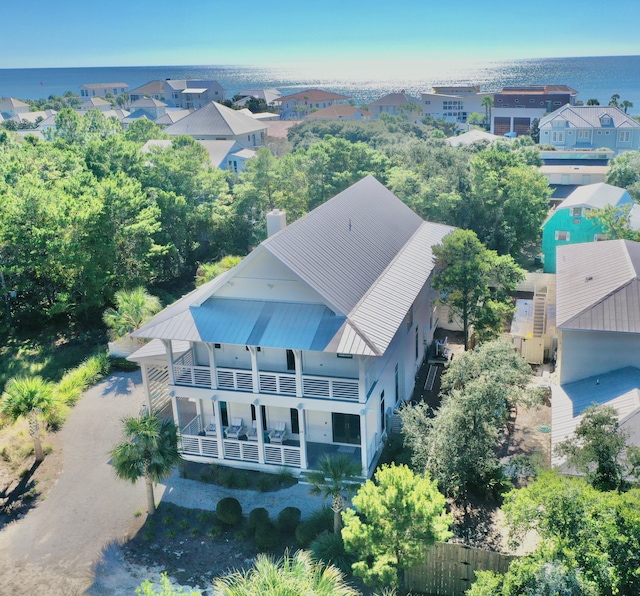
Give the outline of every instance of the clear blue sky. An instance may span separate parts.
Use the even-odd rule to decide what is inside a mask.
[[[236,2],[232,0],[150,1],[112,0],[106,2],[30,0],[19,21],[4,22],[0,36],[0,68],[218,64],[277,65],[348,62],[354,69],[359,64],[380,60],[417,62],[426,59],[484,60],[520,58],[640,54],[640,2],[608,3],[600,0],[517,2],[423,0],[304,0],[296,2]]]

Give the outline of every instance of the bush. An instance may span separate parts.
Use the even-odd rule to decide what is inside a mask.
[[[274,524],[270,521],[257,526],[255,534],[255,542],[258,549],[262,551],[269,551],[275,549],[279,543],[279,538],[277,530]]]
[[[82,394],[87,388],[95,383],[108,373],[110,366],[109,359],[106,353],[101,353],[83,361],[79,366],[67,372],[62,378],[55,388],[56,398],[66,405],[74,405]]]
[[[285,507],[278,515],[278,519],[277,521],[280,531],[287,534],[294,534],[301,521],[301,509],[294,507]]]
[[[350,573],[352,563],[355,562],[355,557],[347,553],[344,548],[344,544],[341,535],[325,531],[316,538],[311,544],[309,548],[314,559],[323,562],[328,565],[333,565],[346,573]]]
[[[236,526],[240,524],[242,520],[242,508],[238,500],[232,497],[228,497],[220,500],[217,505],[216,510],[216,514],[219,521],[224,524],[231,526]]]
[[[326,531],[331,532],[333,529],[334,514],[331,508],[327,506],[324,506],[312,514],[307,521],[301,523],[296,530],[295,535],[297,540],[303,548],[308,547],[322,532]]]
[[[260,525],[270,521],[269,517],[269,513],[266,509],[261,507],[253,509],[249,514],[248,520],[248,524],[250,529],[254,530]]]

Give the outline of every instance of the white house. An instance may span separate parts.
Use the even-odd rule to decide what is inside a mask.
[[[439,86],[433,88],[432,93],[421,93],[421,99],[422,115],[437,119],[444,119],[451,122],[455,122],[461,125],[466,123],[469,115],[473,112],[485,115],[485,109],[482,105],[483,98],[487,96],[493,98],[493,93],[481,93],[479,86]]]
[[[268,216],[269,237],[251,252],[238,266],[192,292],[157,315],[133,335],[153,340],[129,357],[141,364],[149,403],[162,403],[162,395],[170,396],[174,419],[180,430],[182,456],[190,460],[275,472],[283,466],[297,474],[314,467],[322,453],[347,453],[360,462],[364,477],[371,474],[382,448],[388,412],[412,394],[415,377],[434,332],[433,306],[437,295],[430,287],[434,266],[432,246],[439,243],[453,228],[424,221],[370,175],[285,228],[284,213],[273,211]]]
[[[388,94],[368,104],[368,110],[378,117],[383,113],[391,115],[405,115],[414,122],[422,117],[421,100],[409,95],[404,91]]]
[[[226,97],[226,91],[217,81],[189,79],[185,80],[171,79],[166,79],[165,86],[164,101],[171,106],[184,109],[198,109],[213,101],[223,101]]]
[[[311,89],[278,98],[274,102],[279,108],[280,114],[283,119],[298,119],[305,115],[309,114],[312,109],[323,109],[330,106],[347,102],[349,98],[343,95],[318,89]]]
[[[5,98],[0,104],[0,115],[5,119],[11,118],[17,114],[28,113],[30,110],[30,105],[20,100],[13,98]]]
[[[86,101],[81,104],[78,111],[83,113],[90,110],[108,111],[112,109],[111,103],[99,97],[92,97]]]
[[[115,96],[120,95],[129,91],[129,87],[126,83],[120,82],[109,82],[107,83],[84,84],[80,86],[80,95],[82,98],[105,97],[109,93]]]
[[[197,140],[234,140],[246,148],[253,148],[263,145],[268,127],[265,123],[213,101],[201,108],[191,113],[165,129],[166,133],[171,136],[182,135],[188,135]]]
[[[570,436],[579,422],[585,409],[594,403],[611,405],[616,409],[621,426],[630,432],[630,440],[640,446],[640,243],[622,240],[612,240],[601,242],[558,246],[556,284],[557,289],[556,320],[558,335],[558,374],[560,385],[552,385],[552,447]],[[562,460],[555,458],[554,464],[563,466]]]

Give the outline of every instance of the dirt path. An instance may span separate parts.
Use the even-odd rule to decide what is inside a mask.
[[[63,449],[63,472],[45,499],[22,519],[4,528],[0,533],[0,594],[45,593],[49,596],[82,594],[93,582],[92,568],[104,547],[135,531],[143,518],[134,518],[134,511],[145,508],[145,490],[142,482],[135,485],[116,479],[109,461],[108,451],[121,439],[121,418],[137,414],[143,401],[140,373],[117,373],[86,392],[71,413],[60,436]]]

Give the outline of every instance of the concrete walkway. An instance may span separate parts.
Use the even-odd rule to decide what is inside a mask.
[[[138,414],[143,400],[140,372],[115,374],[86,392],[72,411],[62,431],[63,459],[63,472],[45,500],[21,520],[6,527],[0,533],[0,594],[38,593],[50,595],[83,593],[92,582],[94,564],[100,557],[102,549],[109,543],[122,540],[135,520],[134,511],[145,508],[145,488],[142,482],[135,485],[116,479],[107,454],[122,437],[122,418]]]

